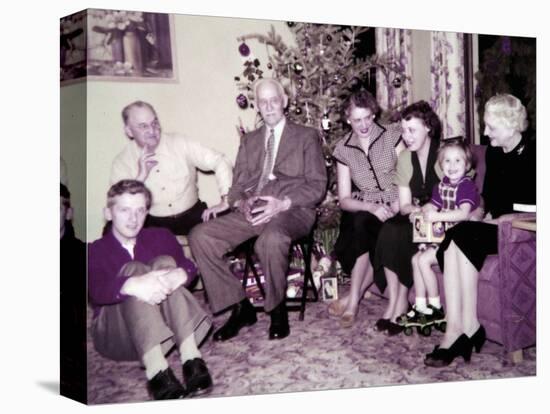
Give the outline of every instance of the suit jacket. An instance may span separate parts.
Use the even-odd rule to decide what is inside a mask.
[[[292,201],[291,208],[301,208],[314,210],[315,206],[323,200],[326,190],[327,176],[324,158],[318,134],[316,130],[293,123],[287,119],[282,134],[272,174],[277,178],[268,182],[261,191],[260,195],[270,195],[282,199],[286,196]],[[235,165],[232,186],[228,194],[228,200],[231,206],[237,200],[247,198],[254,193],[260,178],[265,156],[265,145],[266,125],[247,134],[242,138]]]

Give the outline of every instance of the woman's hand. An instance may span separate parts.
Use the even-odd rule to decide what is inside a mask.
[[[414,219],[418,214],[422,212],[422,211],[421,207],[417,206],[410,205],[409,220],[412,223],[414,223]]]
[[[391,208],[383,204],[375,204],[373,209],[372,207],[370,211],[373,215],[374,215],[382,222],[384,222],[395,215]]]

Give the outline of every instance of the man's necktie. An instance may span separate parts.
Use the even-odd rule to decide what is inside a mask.
[[[262,173],[259,180],[256,190],[257,195],[267,183],[269,181],[269,177],[273,168],[275,151],[274,152],[275,143],[274,130],[270,128],[270,134],[267,142],[266,153],[263,166]]]

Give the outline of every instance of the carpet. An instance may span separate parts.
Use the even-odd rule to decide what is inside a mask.
[[[536,347],[524,350],[524,362],[515,365],[508,361],[501,345],[488,341],[480,354],[474,353],[468,365],[459,357],[450,366],[438,369],[423,366],[424,355],[432,350],[443,334],[437,330],[429,337],[419,336],[416,332],[411,336],[400,335],[390,338],[372,328],[383,311],[386,300],[375,295],[361,301],[357,320],[352,328],[341,328],[337,319],[328,317],[326,302],[308,303],[304,321],[299,321],[297,312],[290,312],[291,335],[282,341],[268,341],[269,316],[258,312],[258,322],[251,327],[244,328],[238,336],[227,342],[213,342],[210,335],[200,349],[212,375],[214,386],[210,394],[194,398],[205,398],[378,386],[521,377],[536,375]],[[112,362],[96,353],[88,333],[88,398],[90,404],[98,404],[145,401],[150,399],[147,392],[144,371],[137,362]],[[181,365],[177,354],[174,352],[167,358],[177,377],[181,379]],[[221,326],[229,315],[224,314],[214,317],[215,328]],[[204,306],[203,292],[194,293]]]

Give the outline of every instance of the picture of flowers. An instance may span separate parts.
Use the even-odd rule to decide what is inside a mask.
[[[111,80],[175,80],[174,53],[170,18],[169,14],[110,10],[90,9],[73,17],[71,21],[61,21],[61,48],[65,41],[67,53],[61,57],[61,81],[75,79],[86,76],[90,79]],[[75,54],[76,49],[81,53]]]

